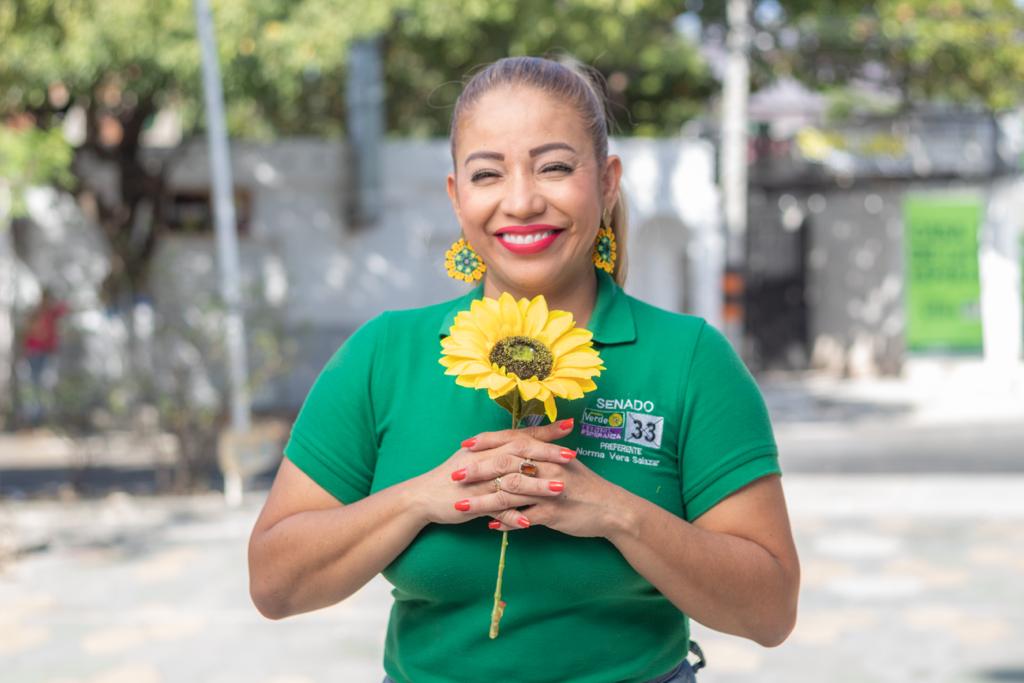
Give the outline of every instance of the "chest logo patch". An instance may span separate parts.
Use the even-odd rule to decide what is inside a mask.
[[[581,434],[588,437],[610,440],[623,440],[625,413],[621,411],[598,410],[587,407],[582,414]]]
[[[656,449],[661,447],[664,422],[664,417],[622,410],[603,410],[588,408],[583,411],[581,425],[581,435],[608,441],[620,441]]]
[[[626,412],[626,425],[624,433],[625,441],[639,445],[654,448],[660,448],[662,440],[664,417],[631,412]]]

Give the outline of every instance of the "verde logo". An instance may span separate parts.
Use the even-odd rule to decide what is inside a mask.
[[[595,438],[617,440],[622,440],[626,415],[621,411],[598,410],[587,408],[582,414],[581,434]]]

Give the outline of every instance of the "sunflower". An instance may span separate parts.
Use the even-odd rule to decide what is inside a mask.
[[[549,311],[544,297],[539,295],[530,300],[523,298],[517,301],[507,291],[498,299],[484,298],[473,301],[469,310],[458,313],[447,337],[441,343],[443,351],[440,363],[447,368],[444,374],[455,376],[457,385],[488,391],[489,397],[517,416],[545,413],[552,422],[558,417],[555,398],[576,399],[597,388],[592,379],[605,369],[593,345],[591,331],[575,326],[571,312]]]

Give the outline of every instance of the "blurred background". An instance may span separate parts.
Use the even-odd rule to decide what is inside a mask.
[[[264,621],[248,601],[245,546],[296,412],[322,364],[353,330],[381,310],[426,305],[465,291],[444,274],[443,253],[460,232],[444,192],[451,107],[469,73],[507,54],[572,57],[601,71],[607,85],[630,211],[630,293],[662,307],[700,315],[725,330],[762,386],[774,421],[804,573],[800,620],[789,642],[772,651],[695,626],[710,663],[701,681],[1024,681],[1024,369],[1021,289],[1024,254],[1024,4],[1012,0],[720,1],[228,0],[96,1],[0,0],[0,681],[264,681],[269,682],[378,681],[390,596],[382,578],[337,607],[279,622]]]

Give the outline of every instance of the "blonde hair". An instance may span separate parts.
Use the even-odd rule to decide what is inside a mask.
[[[466,84],[455,104],[450,125],[451,154],[455,161],[455,143],[460,120],[484,94],[498,87],[519,86],[533,87],[575,107],[590,134],[599,168],[603,168],[608,152],[608,137],[610,118],[607,113],[607,98],[604,80],[598,71],[569,58],[563,61],[534,57],[509,57],[495,61],[476,73]],[[621,286],[625,284],[627,269],[627,244],[628,222],[625,197],[620,186],[616,202],[609,213],[610,226],[615,236],[617,256],[613,274],[615,280]]]

